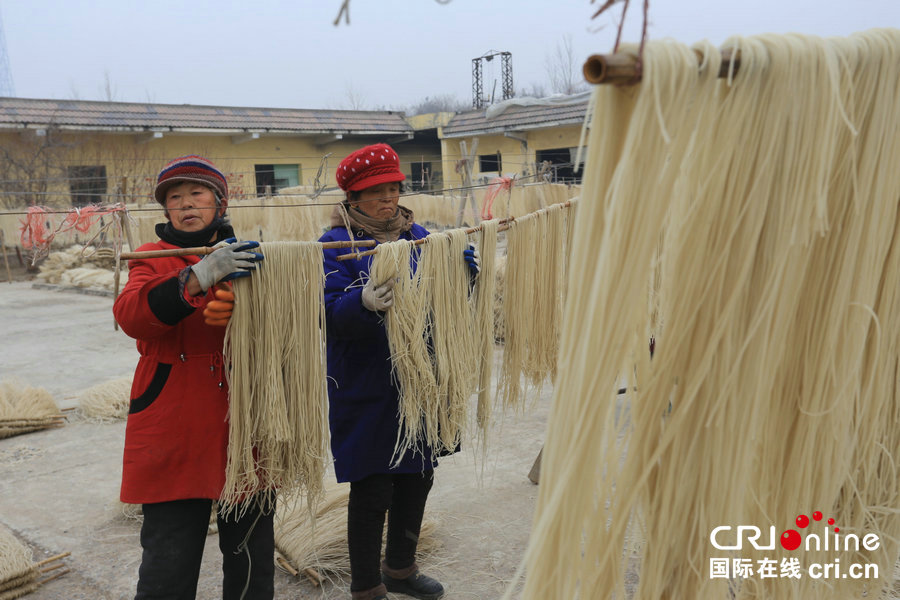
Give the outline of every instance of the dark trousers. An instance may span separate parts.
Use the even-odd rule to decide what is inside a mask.
[[[423,473],[407,474],[376,474],[359,481],[351,482],[348,510],[348,538],[351,572],[351,591],[361,591],[370,589],[381,584],[381,550],[385,519],[387,513],[387,535],[384,560],[391,569],[405,569],[415,562],[417,545],[427,497],[433,483],[433,469]]]
[[[140,536],[143,552],[135,600],[193,600],[196,595],[204,545],[207,537],[212,501],[207,499],[190,499],[143,505],[144,519]],[[240,519],[218,515],[219,546],[223,556],[223,600],[271,600],[274,596],[274,542],[273,523],[275,502],[273,494],[270,498],[258,498]]]

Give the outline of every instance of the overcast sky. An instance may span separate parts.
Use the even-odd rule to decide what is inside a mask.
[[[590,19],[601,0],[504,0],[350,0],[350,24],[333,25],[343,0],[247,0],[243,2],[200,0],[0,0],[0,7],[9,65],[16,97],[106,100],[108,80],[112,98],[120,101],[266,107],[404,109],[428,97],[453,96],[464,103],[472,102],[472,59],[494,51],[511,51],[515,93],[540,87],[552,93],[547,72],[547,60],[569,38],[577,70],[590,54],[611,52],[621,4],[594,20]],[[900,27],[900,0],[761,0],[734,2],[719,0],[651,0],[649,38],[673,38],[689,44],[706,38],[717,45],[732,35],[795,32],[825,36],[844,35],[874,27]],[[625,21],[625,41],[637,41],[641,21],[640,0],[634,0]],[[497,96],[501,89],[500,63],[484,63],[484,90],[489,93],[497,79]]]

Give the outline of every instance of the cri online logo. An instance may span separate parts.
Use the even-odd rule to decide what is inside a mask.
[[[781,534],[780,541],[782,547],[789,551],[796,550],[802,543],[802,536],[796,529],[788,529]],[[810,525],[810,520],[806,515],[802,514],[796,517],[795,523],[799,529],[804,529]],[[811,516],[815,522],[821,521],[823,514],[819,511],[814,511]],[[829,518],[827,523],[833,526],[835,522],[834,518]],[[841,529],[838,527],[833,527],[834,533],[838,533]]]
[[[833,528],[830,536],[827,525],[823,536],[807,531],[805,550],[840,550],[843,541],[844,550],[859,550],[860,544],[867,550],[872,551],[879,547],[880,541],[877,534],[871,533],[864,535],[861,541],[856,534],[845,534],[841,540],[839,527],[834,526],[835,522],[834,518],[829,518],[826,523]],[[775,541],[775,527],[770,525],[768,543],[762,540],[763,532],[758,527],[750,525],[738,525],[736,529],[736,539],[733,545],[719,543],[719,537],[726,537],[719,532],[733,531],[732,526],[720,526],[713,529],[709,538],[712,545],[719,550],[742,550],[744,538],[757,550],[774,550],[776,546]],[[786,529],[778,539],[783,548],[791,552],[800,548],[804,541],[803,535],[797,529]],[[810,519],[806,514],[796,516],[795,522],[798,529],[803,530],[810,526]],[[824,517],[820,511],[813,511],[812,520],[818,523]]]

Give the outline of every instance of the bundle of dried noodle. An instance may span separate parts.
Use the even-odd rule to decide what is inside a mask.
[[[0,438],[8,437],[49,428],[61,426],[65,420],[52,396],[46,389],[31,386],[16,378],[7,378],[0,382]]]
[[[350,486],[347,482],[326,486],[324,498],[312,511],[302,498],[278,497],[274,526],[276,549],[283,554],[291,565],[299,571],[314,569],[320,574],[334,574],[345,576],[350,574],[350,562],[347,544],[347,515]],[[425,515],[418,538],[417,556],[420,560],[433,554],[440,545],[434,534],[438,523],[430,514]]]
[[[0,524],[0,600],[10,600],[24,596],[32,592],[45,583],[67,573],[68,569],[60,570],[64,565],[59,561],[70,554],[66,553],[50,557],[37,563],[33,563],[32,550],[23,544],[4,526]]]
[[[129,409],[131,388],[133,380],[133,376],[127,376],[94,385],[82,391],[79,395],[79,403],[82,413],[89,418],[104,420],[125,419]]]
[[[324,328],[323,272],[320,244],[312,242],[267,242],[260,245],[265,258],[252,276],[235,280],[235,309],[226,332],[225,355],[229,370],[229,439],[225,489],[220,500],[221,510],[226,513],[239,506],[249,493],[275,487],[288,493],[301,489],[313,499],[321,496],[324,470],[329,456]]]

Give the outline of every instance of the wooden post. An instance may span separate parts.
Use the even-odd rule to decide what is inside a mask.
[[[542,452],[543,448],[542,447],[534,462],[528,475],[529,480],[534,484],[538,484],[540,479],[541,462],[542,456]]]
[[[5,265],[8,281],[11,285],[12,281],[12,278],[7,255],[5,243],[5,239],[4,232],[0,229],[0,250],[3,254],[3,258]]]
[[[463,217],[467,200],[470,200],[473,211],[476,221],[473,225],[477,224],[478,218],[478,212],[472,184],[471,171],[477,151],[478,143],[478,137],[473,139],[471,152],[467,151],[467,146],[464,140],[460,142],[461,153],[463,157],[462,161],[463,177],[463,188],[462,197],[457,218],[457,227],[462,226]]]
[[[131,231],[128,217],[127,208],[125,208],[120,214],[121,222],[129,247],[133,252],[137,249],[134,242]]]

